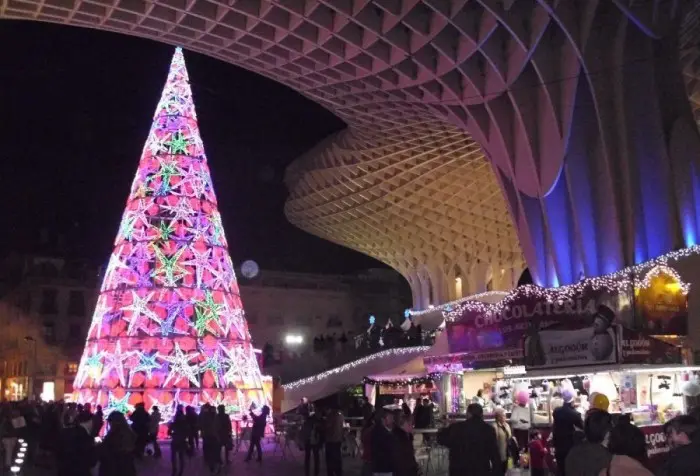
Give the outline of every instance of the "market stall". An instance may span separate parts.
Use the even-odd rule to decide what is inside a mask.
[[[467,404],[476,401],[483,404],[486,417],[497,407],[505,409],[512,426],[522,443],[527,442],[527,429],[541,428],[546,436],[552,424],[552,411],[563,404],[564,394],[583,415],[593,405],[604,407],[614,415],[629,414],[633,422],[646,434],[649,458],[656,462],[667,450],[662,428],[664,422],[694,406],[700,387],[697,383],[697,368],[684,366],[683,334],[687,328],[687,295],[690,287],[682,282],[674,270],[665,265],[657,265],[641,271],[639,275],[624,274],[587,280],[566,288],[550,289],[527,286],[519,288],[497,303],[464,302],[445,313],[447,353],[425,356],[426,369],[430,372],[442,372],[445,409],[454,419],[462,416]]]

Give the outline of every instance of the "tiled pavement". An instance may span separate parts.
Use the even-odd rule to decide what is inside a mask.
[[[224,466],[220,474],[224,476],[230,475],[241,476],[291,476],[304,475],[303,460],[304,454],[297,449],[287,449],[284,454],[274,443],[268,442],[265,446],[263,452],[263,463],[258,463],[254,460],[248,463],[244,462],[245,453],[243,449],[237,453],[231,452],[231,462],[230,466]],[[163,457],[157,460],[151,457],[144,457],[143,461],[137,463],[138,476],[171,476],[169,443],[162,444]],[[211,474],[204,464],[200,449],[199,453],[192,458],[187,458],[184,475],[189,476],[207,476]],[[344,476],[360,476],[361,461],[357,458],[346,457],[343,461],[344,465]],[[22,476],[54,476],[56,471],[28,467]],[[321,462],[321,475],[325,475],[325,465]],[[98,470],[94,469],[93,474],[98,475]]]

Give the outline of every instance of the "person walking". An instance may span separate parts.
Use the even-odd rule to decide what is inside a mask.
[[[320,452],[324,442],[324,436],[323,421],[315,412],[308,416],[304,422],[302,430],[304,434],[304,461],[305,475],[310,476],[311,464],[311,457],[313,454],[313,460],[314,476],[319,476],[320,472]]]
[[[194,455],[195,451],[199,449],[199,418],[197,414],[195,409],[191,406],[187,406],[185,413],[186,419],[188,426],[188,451],[190,456]]]
[[[380,408],[377,412],[377,421],[374,425],[369,438],[371,458],[371,471],[374,476],[391,476],[395,471],[395,460],[392,456],[392,452],[395,446],[393,429],[395,422],[395,414]]]
[[[449,449],[449,476],[504,476],[503,467],[494,427],[483,421],[483,408],[478,404],[472,403],[467,408],[467,420],[462,422],[454,423],[438,432],[437,439],[438,443]]]
[[[221,465],[220,454],[220,448],[219,435],[217,427],[217,420],[215,408],[208,404],[204,404],[201,409],[199,421],[202,439],[202,446],[205,463],[212,474],[218,473]]]
[[[569,453],[566,459],[565,468],[567,476],[597,476],[602,469],[608,467],[612,456],[605,445],[607,445],[612,427],[612,420],[611,416],[607,411],[597,410],[593,410],[587,416],[584,423],[584,430],[585,440],[572,448]]]
[[[512,431],[506,419],[506,414],[504,408],[497,408],[495,411],[495,421],[493,425],[495,432],[503,474],[505,474],[508,468],[508,461],[510,454],[510,449],[512,437]]]
[[[217,409],[218,410],[217,417],[217,427],[219,442],[224,453],[226,466],[230,464],[229,453],[233,448],[233,444],[232,435],[233,431],[230,417],[226,412],[224,405],[219,405]]]
[[[183,476],[185,465],[185,455],[188,451],[188,437],[190,433],[188,423],[182,405],[177,405],[175,415],[173,420],[169,425],[168,432],[171,438],[171,476]]]
[[[375,415],[370,415],[369,417],[365,417],[362,431],[360,436],[362,448],[362,465],[361,476],[372,476],[373,473],[372,468],[372,434],[375,424]]]
[[[109,426],[109,430],[99,448],[99,459],[100,463],[98,472],[99,476],[136,476],[135,457],[137,454],[137,436],[130,427],[124,415],[118,411],[112,411],[109,415],[107,419]]]
[[[562,406],[554,410],[553,415],[553,419],[552,436],[558,476],[566,476],[566,459],[570,450],[574,445],[575,434],[583,430],[584,425],[580,413],[573,406],[573,391],[567,388],[562,391],[562,398],[564,402]]]
[[[143,403],[138,403],[130,416],[130,419],[132,423],[131,428],[136,436],[136,440],[134,449],[136,458],[141,459],[142,458],[147,444],[149,440],[150,416],[147,412]]]
[[[153,406],[152,411],[149,422],[149,441],[153,446],[153,455],[155,459],[160,459],[162,455],[160,446],[158,442],[158,435],[162,418],[161,414],[157,406]]]
[[[261,410],[260,414],[256,415],[251,409],[250,414],[252,421],[251,439],[249,449],[244,462],[248,462],[252,459],[253,450],[257,449],[257,461],[262,463],[262,454],[261,441],[264,436],[268,415],[269,417],[270,409],[267,405],[264,405]]]
[[[61,430],[59,443],[57,447],[56,458],[57,476],[90,476],[92,468],[96,465],[98,456],[95,446],[94,439],[91,434],[93,422],[90,414],[86,413],[82,413],[77,416],[76,425]]]
[[[342,476],[342,458],[341,449],[344,436],[344,417],[335,404],[329,412],[326,420],[325,431],[325,441],[326,463],[327,472],[328,476]]]
[[[419,472],[419,468],[415,456],[413,444],[413,438],[411,422],[411,417],[404,414],[399,414],[398,421],[393,430],[394,438],[394,445],[392,453],[394,460],[394,476],[418,476]]]
[[[548,450],[539,431],[535,429],[531,429],[529,434],[530,476],[546,476],[548,467],[547,462]]]
[[[103,411],[101,405],[97,405],[96,410],[93,416],[92,434],[93,438],[99,436],[101,431],[104,424],[104,416]]]
[[[633,425],[628,421],[622,421],[615,426],[610,433],[609,449],[613,455],[608,466],[600,471],[599,476],[653,476],[653,473],[647,469],[648,459],[647,461],[646,442],[645,437],[641,430]],[[689,475],[694,473],[685,474]]]

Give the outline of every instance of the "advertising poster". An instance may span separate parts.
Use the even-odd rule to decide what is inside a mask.
[[[530,334],[525,340],[525,366],[531,368],[546,367],[550,368],[561,367],[570,367],[582,365],[616,364],[616,334],[614,328],[607,328],[597,332],[593,326],[571,330],[543,330]]]
[[[448,345],[451,354],[465,354],[472,363],[502,361],[507,360],[515,364],[524,362],[527,367],[567,366],[600,363],[612,363],[616,361],[617,339],[616,335],[617,315],[618,297],[599,290],[588,290],[574,297],[549,301],[539,294],[524,289],[496,312],[481,312],[466,310],[458,320],[447,324]]]

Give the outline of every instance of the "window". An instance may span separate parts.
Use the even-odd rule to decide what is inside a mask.
[[[70,291],[69,297],[68,308],[68,313],[70,316],[83,317],[85,316],[85,303],[84,296],[82,291],[72,290],[74,291]]]
[[[43,334],[44,340],[48,343],[54,343],[55,341],[55,328],[54,323],[50,322],[45,322],[43,326]]]
[[[40,310],[41,314],[58,314],[57,299],[57,290],[52,288],[44,288],[42,291],[42,295],[41,308]]]
[[[78,339],[81,337],[82,331],[82,326],[79,324],[70,324],[69,329],[69,339]]]
[[[76,362],[71,362],[66,365],[65,373],[71,375],[73,375],[77,373],[78,369],[78,363]]]

